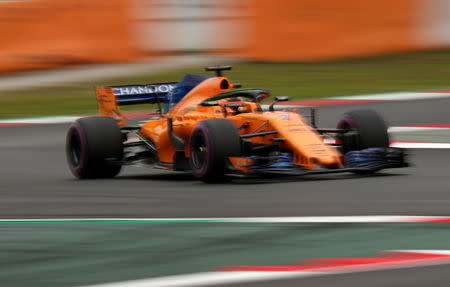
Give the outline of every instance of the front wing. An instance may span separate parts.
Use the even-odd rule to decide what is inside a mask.
[[[346,162],[345,167],[337,168],[321,168],[309,170],[296,165],[292,163],[292,159],[288,156],[283,155],[278,157],[278,159],[272,158],[268,163],[247,165],[248,174],[257,175],[271,174],[276,175],[296,176],[320,174],[342,173],[349,172],[363,174],[367,174],[390,168],[400,168],[409,166],[404,150],[397,148],[371,148],[358,151],[351,151],[345,154]],[[260,158],[254,158],[251,162],[265,162]]]

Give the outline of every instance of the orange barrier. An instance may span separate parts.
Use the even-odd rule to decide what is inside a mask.
[[[99,62],[109,62],[128,61],[136,57],[136,52],[130,41],[130,16],[128,12],[129,1],[125,0],[34,0],[36,1],[10,2],[0,3],[0,33],[1,37],[0,46],[0,72],[7,72],[19,70],[60,67],[64,65]]]
[[[263,0],[224,1],[218,4],[207,4],[209,0],[200,0],[206,4],[188,3],[179,10],[180,3],[149,0],[29,0],[18,2],[0,2],[0,73],[22,70],[60,67],[65,65],[102,62],[123,62],[137,59],[143,56],[179,52],[191,49],[214,53],[226,53],[248,59],[274,61],[313,61],[446,47],[450,46],[449,20],[445,12],[450,8],[449,1],[442,0]],[[131,14],[132,3],[141,7]]]
[[[257,0],[252,3],[253,20],[249,22],[251,29],[249,36],[251,40],[245,54],[247,58],[262,60],[284,61],[293,60],[322,60],[347,57],[361,56],[381,53],[414,50],[418,48],[414,38],[414,20],[415,0],[338,0],[284,0],[280,1],[266,0]]]

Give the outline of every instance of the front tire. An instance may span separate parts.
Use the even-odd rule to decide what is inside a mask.
[[[389,138],[385,122],[379,114],[372,110],[354,110],[346,113],[337,125],[337,129],[345,130],[346,132],[339,138],[342,142],[343,146],[343,152],[347,152],[353,150],[360,150],[368,148],[377,147],[385,148],[389,147]]]
[[[389,148],[389,138],[385,122],[379,114],[372,110],[354,110],[356,111],[347,112],[344,116],[338,123],[337,128],[347,131],[337,138],[342,142],[341,151],[345,154],[347,159],[354,157],[354,154],[350,155],[352,151],[356,151],[374,148]],[[367,164],[366,162],[378,156],[376,151],[372,150],[367,154],[358,154],[358,161],[362,161],[363,164]],[[353,172],[357,174],[370,174],[376,172],[378,169],[355,169]],[[364,159],[364,157],[368,157],[370,159]],[[354,165],[355,163],[350,164]]]
[[[123,137],[119,127],[114,119],[107,117],[89,117],[79,119],[69,127],[66,140],[66,155],[68,164],[71,171],[75,176],[81,179],[88,178],[111,178],[117,175],[121,169],[120,161],[123,156]]]
[[[214,182],[223,181],[225,178],[227,159],[231,156],[239,156],[241,153],[241,141],[237,129],[231,121],[224,119],[207,119],[197,124],[193,130],[190,139],[190,155],[189,162],[194,176],[203,181],[208,182]]]

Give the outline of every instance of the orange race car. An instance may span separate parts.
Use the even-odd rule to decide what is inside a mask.
[[[384,168],[403,167],[407,165],[402,150],[390,148],[386,125],[376,112],[369,110],[359,110],[346,113],[334,129],[320,129],[315,126],[314,109],[302,107],[279,110],[274,109],[274,103],[286,101],[288,97],[278,97],[269,105],[261,105],[261,101],[269,97],[269,91],[262,89],[243,89],[222,75],[222,70],[231,70],[229,66],[208,67],[206,71],[215,71],[215,76],[187,74],[180,82],[143,85],[117,86],[95,88],[100,116],[82,118],[73,123],[68,130],[66,148],[68,164],[73,174],[79,178],[115,177],[124,164],[144,164],[175,171],[190,171],[199,179],[209,182],[222,180],[231,174],[245,174],[249,175],[272,174],[295,175],[342,172],[371,173]],[[143,103],[158,103],[159,111],[140,125],[128,125],[118,106]],[[301,114],[308,109],[308,115]]]

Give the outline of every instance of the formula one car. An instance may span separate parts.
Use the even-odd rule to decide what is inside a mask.
[[[261,101],[271,96],[266,89],[242,89],[240,84],[233,83],[221,74],[223,70],[231,70],[230,66],[207,67],[206,71],[215,71],[215,76],[187,74],[180,82],[163,83],[144,85],[116,86],[95,88],[100,116],[80,118],[68,130],[66,148],[68,164],[73,174],[79,178],[115,177],[124,165],[132,164],[147,165],[174,171],[191,171],[195,177],[206,182],[222,181],[231,174],[259,175],[264,174],[296,175],[343,172],[372,173],[385,168],[403,167],[407,165],[402,150],[389,147],[387,128],[383,120],[376,112],[369,110],[358,110],[347,113],[333,129],[316,128],[314,108],[301,107],[278,110],[274,108],[276,103],[288,100],[288,97],[278,97],[269,105],[262,105]],[[127,121],[121,111],[119,106],[144,103],[157,104],[159,110],[141,125],[127,125]],[[306,110],[309,115],[302,115]]]

